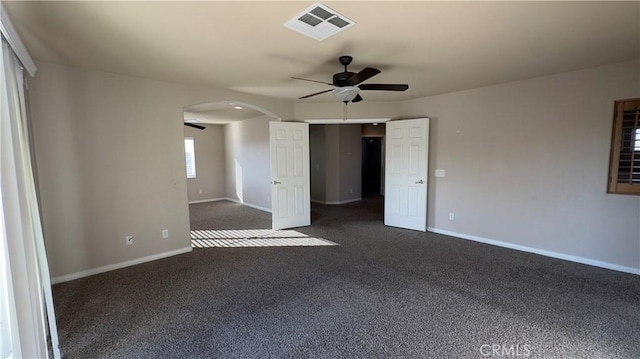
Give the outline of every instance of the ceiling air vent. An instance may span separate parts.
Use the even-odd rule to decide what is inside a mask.
[[[284,26],[305,35],[320,41],[325,39],[355,24],[354,22],[342,15],[337,13],[321,3],[316,3],[284,24]]]

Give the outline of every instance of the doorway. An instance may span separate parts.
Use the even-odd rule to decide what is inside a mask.
[[[383,193],[383,184],[382,180],[383,176],[383,168],[382,164],[383,156],[383,152],[382,148],[383,144],[383,137],[361,137],[362,145],[362,196],[363,198],[374,197],[380,197]]]

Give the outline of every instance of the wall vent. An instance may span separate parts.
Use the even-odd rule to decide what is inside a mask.
[[[311,6],[285,23],[283,26],[320,41],[338,33],[354,25],[354,22],[324,5],[320,3],[316,3]]]

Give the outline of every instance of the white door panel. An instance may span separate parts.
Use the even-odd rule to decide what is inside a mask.
[[[272,225],[272,229],[280,229],[306,226],[310,224],[310,183],[309,160],[309,134],[308,124],[304,123],[282,122],[270,122],[270,136],[271,170]]]
[[[391,121],[386,123],[386,146],[385,197],[385,225],[417,230],[426,231],[427,186],[428,164],[428,149],[429,119],[416,119],[414,120]]]

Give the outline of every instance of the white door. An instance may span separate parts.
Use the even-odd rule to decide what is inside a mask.
[[[415,230],[426,231],[427,184],[428,164],[428,150],[429,118],[411,120],[391,121],[386,123],[386,136],[384,221],[385,225]]]
[[[279,229],[290,228],[310,225],[311,221],[310,212],[310,182],[309,159],[309,127],[307,123],[282,122],[270,122],[271,189],[272,211],[272,229]]]

